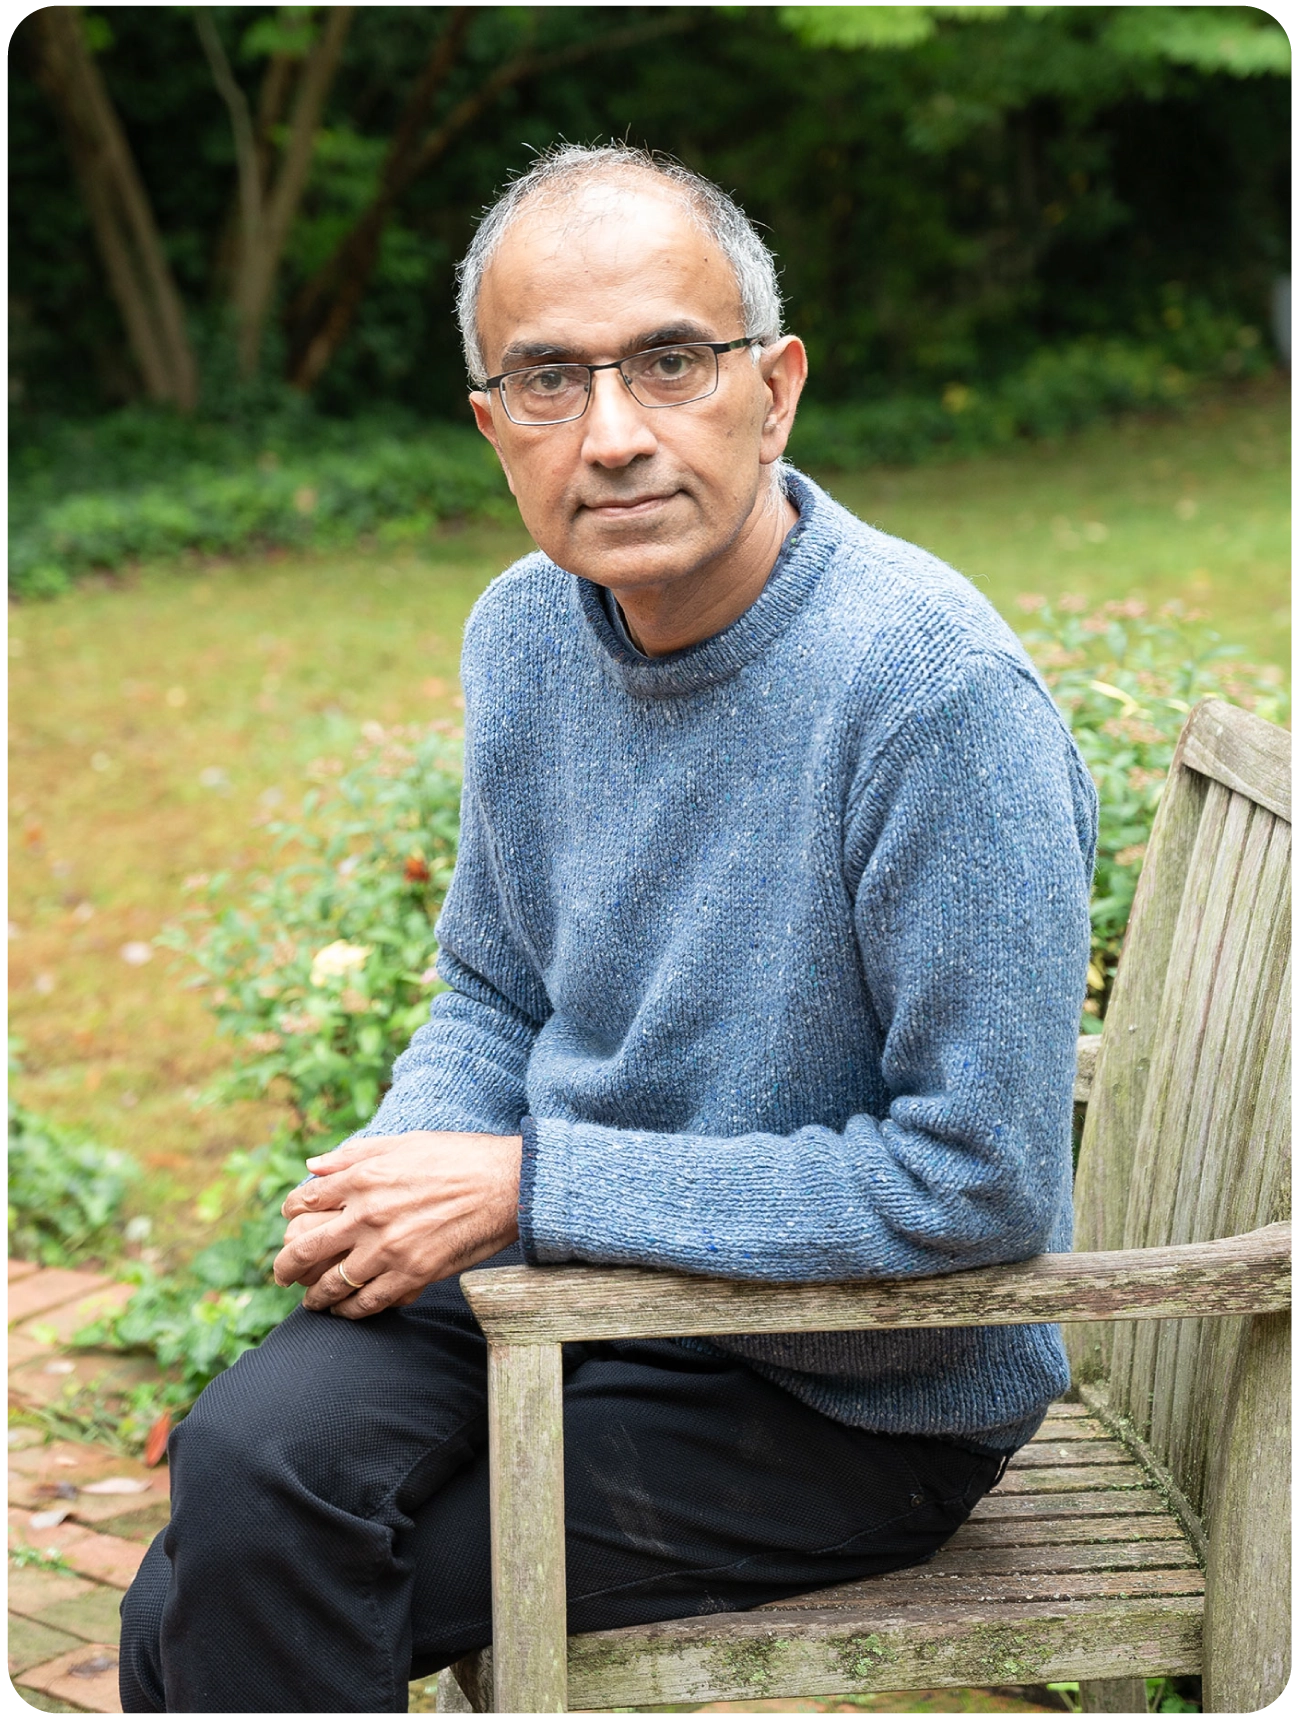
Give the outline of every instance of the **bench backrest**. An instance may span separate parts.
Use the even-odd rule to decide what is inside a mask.
[[[1194,709],[1182,733],[1151,838],[1108,1010],[1085,1124],[1075,1191],[1076,1250],[1167,1245],[1232,1236],[1289,1216],[1290,737],[1286,731],[1220,701],[1207,699]],[[1104,1383],[1110,1408],[1131,1424],[1199,1516],[1213,1517],[1213,1470],[1248,1318],[1074,1326],[1066,1331],[1076,1381]]]

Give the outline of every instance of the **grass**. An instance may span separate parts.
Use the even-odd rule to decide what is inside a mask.
[[[261,821],[349,756],[366,721],[458,720],[457,657],[462,620],[480,589],[529,543],[521,527],[472,527],[400,549],[301,553],[143,569],[122,580],[97,580],[52,603],[20,607],[11,615],[12,1028],[23,1040],[22,1101],[136,1154],[148,1171],[157,1245],[203,1240],[206,1229],[191,1200],[231,1149],[261,1141],[277,1114],[270,1102],[203,1107],[200,1093],[228,1057],[206,1013],[167,954],[130,961],[185,905],[187,879],[255,864],[269,852]],[[1013,621],[1019,592],[1188,599],[1259,660],[1288,663],[1288,409],[1284,388],[1272,382],[1199,404],[1183,418],[1109,424],[1060,442],[940,466],[836,476],[832,490],[865,519],[933,549],[972,577]]]

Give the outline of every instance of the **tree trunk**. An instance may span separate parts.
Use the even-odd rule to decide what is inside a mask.
[[[191,412],[198,401],[198,374],[187,332],[183,305],[168,263],[141,178],[107,89],[86,45],[79,8],[50,6],[35,13],[31,21],[36,46],[34,74],[58,113],[72,165],[92,224],[111,291],[125,326],[130,347],[149,397]]]
[[[325,101],[334,78],[355,7],[330,7],[324,30],[308,53],[299,78],[282,156],[272,171],[267,136],[275,111],[285,99],[288,69],[273,62],[264,88],[256,127],[206,7],[195,9],[196,26],[218,90],[230,113],[239,182],[239,239],[231,296],[236,315],[239,370],[245,378],[255,375],[259,365],[263,333],[290,227],[302,200]]]
[[[627,47],[693,26],[695,17],[684,13],[637,24],[540,56],[527,49],[498,67],[474,92],[464,98],[420,141],[418,137],[439,88],[446,82],[474,8],[455,13],[433,52],[408,105],[390,150],[376,195],[322,269],[299,291],[287,317],[291,336],[290,382],[304,391],[310,389],[332,361],[351,326],[378,262],[383,233],[398,203],[413,181],[435,164],[456,140],[506,89],[545,72],[578,62],[596,53]]]
[[[290,117],[288,138],[273,181],[268,190],[261,242],[241,270],[235,301],[242,321],[241,360],[250,370],[256,366],[262,335],[290,227],[300,205],[306,184],[324,104],[334,79],[355,7],[332,7],[324,31],[309,53],[301,74]]]

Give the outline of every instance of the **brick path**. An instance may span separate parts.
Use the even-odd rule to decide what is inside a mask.
[[[169,1515],[168,1473],[165,1463],[152,1470],[99,1444],[48,1439],[41,1428],[18,1422],[9,1429],[9,1551],[36,1551],[45,1564],[9,1564],[9,1671],[20,1696],[44,1711],[121,1712],[117,1692],[118,1605],[151,1539]],[[33,1409],[51,1403],[77,1384],[111,1392],[152,1372],[145,1360],[90,1353],[65,1356],[61,1346],[84,1324],[125,1301],[132,1288],[86,1272],[43,1268],[9,1261],[9,1394],[11,1407]]]

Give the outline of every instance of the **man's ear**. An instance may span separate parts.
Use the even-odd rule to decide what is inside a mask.
[[[498,457],[512,495],[517,495],[506,456],[498,437],[491,411],[490,398],[485,391],[472,391],[468,398],[480,433],[491,443]]]
[[[761,464],[770,464],[782,456],[788,442],[800,396],[808,373],[807,351],[797,336],[787,335],[760,352],[759,365],[767,396],[761,434],[760,457]]]

